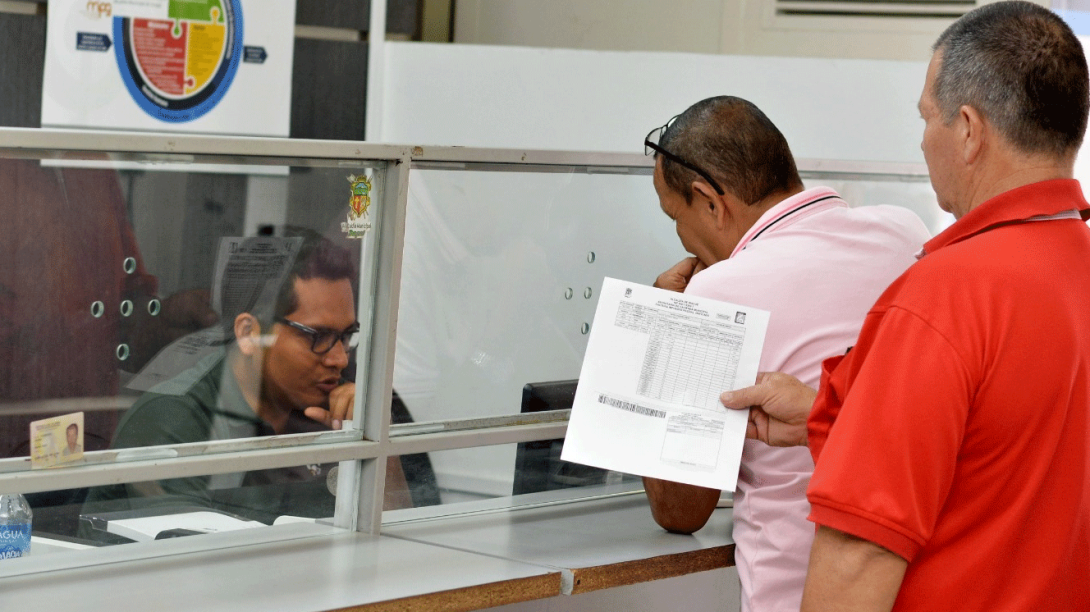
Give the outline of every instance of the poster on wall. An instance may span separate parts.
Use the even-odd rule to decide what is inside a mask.
[[[42,103],[42,127],[132,130],[284,137],[289,135],[295,0],[51,0],[48,5],[47,34]]]

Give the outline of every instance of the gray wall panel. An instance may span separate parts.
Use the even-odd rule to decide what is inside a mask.
[[[305,25],[346,28],[367,31],[369,27],[369,18],[370,4],[369,0],[299,0],[296,5],[296,24]]]
[[[296,24],[355,29],[365,32],[369,30],[370,4],[369,0],[300,0],[297,4]],[[389,0],[387,8],[387,33],[404,35],[415,38],[419,37],[419,24],[422,13],[423,0]]]
[[[400,34],[408,36],[415,40],[420,39],[421,29],[421,22],[423,11],[423,0],[392,0],[388,3],[387,12],[387,32],[391,34]]]
[[[365,102],[367,67],[367,45],[362,42],[347,42],[304,39],[296,39],[292,83],[293,91],[290,134],[292,138],[360,140],[364,139]]]
[[[45,15],[24,15],[0,13],[0,65],[0,125],[14,127],[40,127],[42,86],[45,43]]]

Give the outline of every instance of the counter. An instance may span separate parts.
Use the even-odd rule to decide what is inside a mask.
[[[0,568],[0,597],[6,609],[40,609],[46,601],[50,609],[77,608],[85,612],[110,612],[153,605],[158,611],[193,610],[243,612],[272,609],[303,612],[345,610],[470,610],[633,584],[733,565],[730,509],[718,509],[707,526],[692,536],[672,535],[655,526],[643,494],[535,508],[487,512],[475,515],[409,521],[384,528],[383,536],[338,531],[321,525],[303,524],[273,527],[282,538],[277,542],[259,541],[261,529],[34,557]],[[220,538],[220,550],[204,550],[203,538]],[[85,554],[99,555],[94,566],[80,567]]]

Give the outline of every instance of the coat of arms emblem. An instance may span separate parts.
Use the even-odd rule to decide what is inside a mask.
[[[347,179],[351,185],[350,190],[349,210],[346,221],[341,223],[342,232],[346,234],[348,238],[362,238],[365,233],[371,229],[371,223],[368,217],[368,212],[371,202],[372,181],[365,175],[349,175]]]
[[[366,216],[370,203],[370,193],[372,186],[371,182],[366,176],[362,175],[351,175],[347,177],[351,185],[350,214],[350,219],[356,219]]]

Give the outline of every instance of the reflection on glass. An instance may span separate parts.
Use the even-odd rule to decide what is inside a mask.
[[[57,503],[42,506],[34,510],[33,534],[48,547],[52,541],[68,548],[164,539],[222,531],[252,528],[304,519],[311,520],[332,517],[335,498],[337,464],[329,465],[302,465],[274,470],[283,474],[294,473],[301,477],[295,482],[273,485],[265,470],[248,474],[245,483],[226,488],[205,491],[212,503],[201,503],[193,497],[156,495],[143,498],[149,503],[131,507],[115,507],[77,503],[68,491],[54,491],[35,494],[42,499],[55,499]],[[169,481],[158,482],[126,483],[118,486],[134,490],[150,490],[164,487]],[[214,482],[218,479],[230,479],[231,475],[200,475],[187,480],[193,482]]]
[[[384,520],[437,516],[485,509],[504,508],[642,490],[642,482],[638,477],[560,461],[563,439],[431,452],[424,477],[415,479],[435,483],[427,487],[428,502],[424,504],[411,483],[415,481],[406,457],[400,457],[400,464],[405,466],[413,502],[412,510],[388,514]],[[514,460],[501,464],[494,463],[497,449]],[[458,472],[448,469],[455,465],[475,465],[478,469]],[[440,466],[449,468],[438,472]]]
[[[431,506],[441,504],[440,494],[435,472],[428,453],[419,453],[392,458],[387,468],[385,509]],[[391,423],[395,425],[413,423],[413,418],[396,390],[393,393],[391,412]]]

